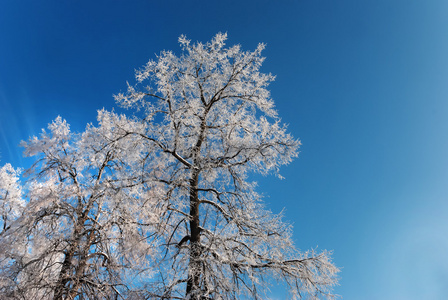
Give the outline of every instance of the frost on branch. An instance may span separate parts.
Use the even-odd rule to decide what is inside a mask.
[[[217,34],[209,43],[192,43],[184,35],[179,38],[182,51],[180,55],[165,51],[136,72],[136,86],[128,85],[127,92],[116,95],[115,99],[120,106],[137,109],[144,127],[127,133],[140,138],[146,150],[145,162],[142,171],[142,182],[150,183],[153,190],[152,196],[159,210],[160,218],[156,231],[149,241],[155,252],[154,269],[159,271],[154,279],[148,280],[139,295],[146,298],[233,299],[246,295],[257,299],[266,292],[266,282],[273,278],[286,282],[295,298],[331,298],[331,289],[337,282],[337,269],[331,262],[328,252],[298,252],[292,243],[290,228],[281,221],[281,217],[265,210],[249,176],[254,173],[280,175],[279,168],[297,156],[300,142],[292,137],[278,116],[267,88],[275,76],[260,72],[264,58],[260,55],[265,46],[261,44],[253,51],[243,51],[239,45],[225,48],[226,34]]]

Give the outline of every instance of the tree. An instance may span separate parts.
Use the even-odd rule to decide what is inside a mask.
[[[21,210],[25,203],[22,194],[22,188],[20,184],[20,178],[19,178],[21,170],[15,169],[9,164],[5,164],[4,166],[0,168],[0,236],[10,228],[11,224],[19,215]]]
[[[10,234],[14,229],[14,227],[11,231],[11,227],[20,215],[25,203],[23,196],[22,187],[20,183],[20,176],[21,170],[15,169],[9,164],[6,164],[0,168],[0,261],[1,270],[9,269],[13,263],[13,260],[10,256],[1,254],[6,254],[10,246],[17,243],[17,239],[11,238],[6,240],[4,237]],[[3,271],[0,274],[0,295],[3,295],[12,289],[10,287],[12,283],[9,277],[3,275]]]
[[[83,133],[72,133],[66,121],[59,117],[49,125],[49,130],[22,143],[26,155],[36,157],[36,162],[26,173],[29,179],[23,184],[19,184],[19,171],[7,165],[0,169],[0,297],[6,299],[238,299],[246,296],[257,299],[263,296],[271,279],[283,281],[288,285],[293,298],[332,298],[331,289],[337,282],[337,268],[331,263],[329,251],[299,253],[291,239],[291,226],[283,222],[281,214],[273,214],[265,208],[250,176],[256,174],[280,176],[279,169],[297,156],[300,143],[289,134],[277,115],[267,87],[274,77],[260,72],[264,45],[260,44],[255,51],[242,51],[239,46],[225,48],[226,35],[218,34],[210,42],[193,44],[183,36],[179,39],[183,52],[179,57],[167,50],[136,73],[137,84],[115,97],[120,106],[136,109],[135,115],[130,117],[103,110],[99,111],[97,127],[89,124]]]
[[[17,174],[8,164],[0,170],[2,198],[3,228],[8,228],[1,237],[2,248],[0,266],[0,290],[2,298],[25,299],[116,299],[123,298],[132,286],[131,282],[126,280],[126,274],[146,271],[137,267],[145,264],[135,262],[136,255],[146,257],[148,248],[142,235],[149,226],[138,222],[147,204],[141,202],[135,195],[141,195],[144,185],[135,182],[132,169],[140,154],[138,150],[139,145],[133,144],[131,138],[122,144],[118,138],[123,132],[111,125],[111,120],[102,118],[99,112],[100,127],[89,125],[83,134],[72,133],[66,121],[59,117],[49,125],[50,132],[43,131],[40,137],[33,137],[27,142],[22,142],[27,156],[37,156],[36,162],[28,171],[27,192],[28,204],[21,209],[19,218],[15,219],[11,226],[8,220],[9,212],[19,213],[15,207],[20,196],[20,189],[16,186]],[[128,128],[136,124],[114,114],[108,114],[115,124],[126,123],[121,127]],[[147,223],[154,221],[147,213],[144,217]]]
[[[267,87],[275,76],[259,72],[264,59],[261,55],[264,45],[260,43],[255,51],[242,51],[239,45],[225,48],[226,34],[217,34],[210,42],[193,44],[182,35],[179,39],[183,52],[179,57],[169,51],[162,52],[155,61],[151,60],[141,69],[136,72],[136,86],[128,85],[127,92],[115,96],[116,101],[123,107],[136,109],[136,115],[144,125],[138,131],[128,130],[126,136],[140,137],[146,153],[142,182],[151,184],[161,218],[155,232],[147,241],[157,255],[152,261],[155,270],[159,270],[155,277],[147,281],[139,295],[146,298],[164,299],[238,299],[245,295],[257,299],[266,291],[266,277],[286,281],[294,298],[309,297],[313,299],[331,297],[331,289],[337,282],[337,268],[331,263],[328,252],[317,253],[313,251],[301,253],[295,249],[291,240],[291,227],[281,221],[281,217],[265,209],[255,189],[256,184],[249,181],[249,176],[256,173],[280,176],[278,167],[289,163],[297,155],[300,142],[290,135],[278,116]]]

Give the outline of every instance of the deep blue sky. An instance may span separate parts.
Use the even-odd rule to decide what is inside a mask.
[[[244,49],[253,50],[259,42],[267,43],[263,70],[278,75],[270,88],[280,115],[291,131],[303,144],[299,158],[282,171],[286,179],[262,178],[259,182],[260,191],[267,195],[268,207],[277,212],[286,207],[286,219],[294,224],[294,238],[298,247],[304,250],[314,247],[334,250],[334,262],[342,268],[340,285],[335,291],[346,299],[443,300],[448,293],[448,1],[375,0],[215,1],[32,1],[2,0],[0,4],[0,145],[1,165],[8,162],[17,167],[26,167],[30,162],[22,157],[19,141],[36,134],[59,114],[66,119],[74,130],[83,130],[87,122],[95,122],[97,109],[114,107],[112,95],[125,90],[127,80],[133,82],[133,72],[162,50],[179,51],[177,37],[183,33],[193,40],[207,41],[218,32],[228,32],[228,44],[241,44]]]

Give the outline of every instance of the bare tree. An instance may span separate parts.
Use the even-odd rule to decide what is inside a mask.
[[[128,85],[128,91],[114,96],[122,107],[137,109],[136,115],[145,126],[135,131],[129,130],[128,134],[141,138],[141,143],[145,145],[146,157],[142,182],[151,182],[160,216],[159,223],[152,238],[147,241],[158,256],[154,256],[153,267],[158,273],[141,288],[140,297],[150,299],[239,299],[245,295],[258,300],[266,291],[268,282],[274,279],[286,282],[294,298],[332,298],[331,289],[337,282],[337,268],[331,263],[328,251],[317,253],[313,251],[302,253],[296,250],[291,239],[291,227],[281,221],[281,217],[265,209],[255,189],[255,183],[249,181],[249,176],[254,173],[279,175],[279,167],[289,163],[297,155],[300,142],[287,133],[286,126],[281,123],[267,87],[275,76],[259,72],[264,59],[261,55],[264,45],[260,44],[255,51],[242,51],[239,45],[225,48],[226,34],[217,34],[210,42],[193,44],[182,35],[179,39],[183,53],[178,56],[169,51],[162,52],[155,61],[151,60],[140,70],[136,72],[137,85]]]

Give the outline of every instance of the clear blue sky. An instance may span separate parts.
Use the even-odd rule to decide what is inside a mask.
[[[228,44],[241,44],[244,49],[254,49],[258,42],[267,43],[266,60],[263,70],[278,75],[270,88],[280,114],[292,132],[303,144],[299,158],[282,171],[286,179],[262,178],[259,182],[260,191],[267,195],[267,204],[275,213],[286,207],[286,219],[295,224],[294,238],[298,247],[304,250],[314,247],[334,250],[334,262],[342,268],[340,285],[335,291],[345,299],[364,300],[444,300],[448,292],[448,1],[372,0],[211,1],[188,0],[174,1],[33,1],[2,0],[0,4],[0,146],[1,164],[9,162],[18,168],[29,165],[18,145],[19,141],[37,133],[59,114],[66,119],[74,130],[83,130],[87,122],[95,122],[96,110],[104,107],[110,110],[114,105],[112,95],[126,89],[126,79],[133,83],[133,72],[164,49],[178,51],[177,37],[183,33],[193,40],[207,41],[218,32],[228,32]]]

